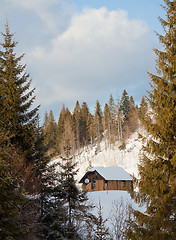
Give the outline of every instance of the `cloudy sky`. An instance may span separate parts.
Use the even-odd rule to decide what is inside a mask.
[[[120,98],[124,88],[128,93],[134,97],[136,103],[140,103],[141,98],[149,87],[149,79],[147,72],[155,72],[155,66],[153,48],[158,47],[158,41],[154,31],[161,32],[161,28],[157,18],[164,15],[161,6],[162,0],[62,0],[0,0],[0,31],[4,33],[4,26],[7,16],[10,27],[10,31],[15,34],[15,40],[19,41],[16,51],[18,54],[25,53],[24,62],[27,66],[27,72],[29,72],[32,79],[32,83],[36,88],[36,103],[41,104],[40,112],[42,118],[45,111],[52,109],[57,119],[63,103],[72,111],[77,99],[81,103],[85,100],[90,108],[94,109],[96,101],[98,98],[103,108],[112,92],[114,98]]]

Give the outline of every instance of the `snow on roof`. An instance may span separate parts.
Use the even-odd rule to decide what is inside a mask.
[[[89,170],[89,172],[93,172],[96,171],[106,180],[131,180],[129,181],[133,180],[132,176],[123,169],[124,168],[118,167],[113,166],[111,167],[95,167]]]

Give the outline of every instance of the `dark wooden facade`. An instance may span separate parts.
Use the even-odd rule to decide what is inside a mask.
[[[86,173],[82,179],[81,178],[80,183],[82,183],[82,189],[85,191],[91,192],[92,191],[96,191],[113,190],[117,190],[132,191],[133,189],[133,181],[131,180],[107,180],[102,177],[97,171],[93,171],[95,172],[90,172]]]

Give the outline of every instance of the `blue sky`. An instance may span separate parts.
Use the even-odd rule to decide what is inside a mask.
[[[95,107],[96,100],[99,99],[102,109],[112,93],[115,98],[120,98],[123,90],[126,89],[128,93],[134,97],[136,103],[140,103],[141,98],[149,87],[149,79],[147,72],[155,72],[155,66],[153,48],[159,47],[157,38],[154,33],[154,30],[161,32],[161,28],[157,18],[164,15],[164,13],[160,5],[163,1],[159,0],[81,0],[74,1],[67,0],[0,0],[0,31],[4,32],[5,19],[7,14],[11,32],[15,34],[15,38],[19,43],[16,50],[18,54],[25,53],[24,62],[27,66],[27,72],[29,72],[32,79],[32,84],[36,89],[36,104],[41,104],[40,112],[42,117],[46,111],[52,109],[57,120],[63,103],[72,111],[78,99],[81,105],[85,100],[91,109]]]

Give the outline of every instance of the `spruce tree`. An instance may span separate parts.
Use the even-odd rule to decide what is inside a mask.
[[[127,119],[128,114],[130,107],[129,95],[128,94],[126,90],[124,90],[122,94],[121,100],[120,103],[120,111],[121,111],[123,115],[125,120]]]
[[[35,186],[36,172],[35,170],[36,166],[36,123],[38,119],[38,107],[32,109],[32,105],[35,98],[33,95],[35,89],[30,89],[31,80],[28,80],[29,76],[26,72],[26,65],[22,65],[21,62],[24,55],[16,57],[15,50],[17,43],[13,39],[14,34],[10,34],[8,23],[6,23],[6,31],[2,35],[5,41],[0,43],[1,48],[0,55],[0,159],[0,173],[1,189],[0,216],[1,222],[0,231],[1,239],[27,239],[26,234],[30,232],[33,227],[34,219],[32,216],[35,211],[33,199],[26,197],[27,194],[32,193]]]
[[[52,162],[46,165],[45,165],[40,169],[41,173],[40,178],[41,182],[40,187],[40,215],[39,219],[40,225],[40,230],[37,235],[38,235],[39,239],[43,240],[46,239],[50,240],[55,239],[64,239],[64,222],[66,221],[66,217],[64,211],[61,200],[61,190],[59,186],[60,173],[57,170],[58,163],[52,163]]]
[[[73,158],[71,154],[70,153],[70,148],[68,143],[66,141],[65,146],[65,150],[64,155],[60,156],[62,157],[62,161],[63,162],[59,163],[60,169],[60,175],[59,186],[61,190],[61,200],[63,208],[65,212],[64,232],[64,236],[69,239],[73,239],[77,240],[81,238],[79,232],[81,232],[81,228],[84,228],[85,222],[86,221],[90,221],[92,216],[89,212],[89,211],[91,207],[87,205],[87,200],[88,200],[87,196],[85,192],[81,192],[76,185],[76,181],[75,178],[77,174],[78,170],[76,167],[77,164],[73,162]]]
[[[1,97],[3,105],[1,109],[3,113],[1,121],[3,121],[3,127],[5,131],[10,133],[11,139],[11,144],[16,144],[24,153],[27,160],[32,160],[34,145],[34,131],[33,129],[36,123],[38,116],[38,111],[39,107],[31,108],[33,103],[35,99],[34,93],[35,89],[30,89],[31,85],[31,80],[29,80],[29,74],[26,73],[26,65],[21,64],[24,54],[18,57],[16,56],[15,52],[15,48],[17,44],[13,39],[14,35],[10,33],[8,23],[6,23],[6,32],[2,34],[4,42],[0,43],[1,48],[0,57],[0,70],[1,84],[0,82],[1,90]]]
[[[134,210],[134,220],[131,224],[131,228],[128,234],[128,239],[175,239],[176,233],[176,1],[164,0],[164,7],[166,15],[166,19],[159,18],[161,24],[163,28],[163,35],[157,34],[159,40],[162,45],[162,50],[155,49],[156,59],[157,75],[150,73],[151,83],[151,90],[148,97],[149,107],[150,111],[144,119],[143,122],[144,126],[149,134],[143,147],[143,153],[141,157],[139,168],[140,179],[139,180],[139,188],[140,194],[137,194],[136,199],[137,200],[146,204],[147,209],[145,214]]]
[[[107,219],[104,220],[103,217],[102,207],[100,201],[99,202],[98,211],[98,215],[95,219],[94,235],[93,239],[96,240],[108,240],[108,239],[110,240],[109,228],[106,227],[106,225]]]

